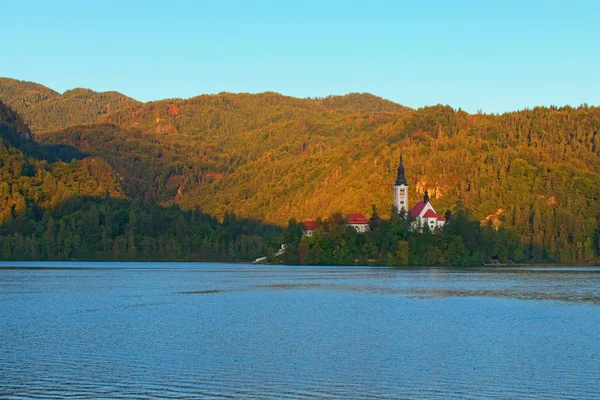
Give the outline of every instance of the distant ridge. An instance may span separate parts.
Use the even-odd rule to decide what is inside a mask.
[[[20,113],[25,121],[35,133],[42,133],[64,128],[74,125],[87,124],[104,121],[103,116],[125,108],[132,110],[145,104],[161,104],[165,102],[186,103],[195,104],[210,99],[227,99],[236,102],[251,98],[261,99],[267,105],[274,105],[281,103],[302,108],[313,108],[319,105],[331,110],[350,110],[358,112],[403,112],[411,109],[404,106],[368,93],[351,93],[344,95],[333,95],[322,98],[297,98],[273,92],[265,92],[256,94],[224,92],[210,95],[206,94],[186,99],[173,98],[143,103],[116,91],[98,92],[85,88],[76,88],[68,90],[62,94],[38,83],[18,80],[10,78],[0,78],[0,100]]]
[[[40,133],[65,128],[72,125],[93,123],[102,115],[126,106],[141,103],[118,92],[96,92],[89,89],[76,88],[61,94],[38,83],[17,80],[9,78],[0,78],[0,100],[20,114],[33,132]]]
[[[369,93],[350,93],[345,95],[333,95],[320,99],[320,100],[326,107],[338,109],[346,109],[367,112],[400,112],[409,110],[410,108],[379,97]]]

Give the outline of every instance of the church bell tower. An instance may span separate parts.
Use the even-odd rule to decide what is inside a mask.
[[[404,174],[405,169],[403,163],[402,155],[401,153],[399,165],[397,169],[398,172],[396,181],[394,187],[394,205],[396,209],[400,212],[403,208],[406,213],[408,210],[408,186]]]

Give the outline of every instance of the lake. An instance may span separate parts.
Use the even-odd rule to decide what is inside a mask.
[[[432,268],[414,269],[253,266],[236,264],[186,263],[26,263],[0,262],[0,398],[345,398],[349,399],[492,398],[600,399],[600,268],[524,268],[466,269]]]

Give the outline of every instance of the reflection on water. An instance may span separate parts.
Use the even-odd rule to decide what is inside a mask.
[[[557,398],[598,399],[600,391],[600,268],[413,269],[252,267],[232,264],[148,263],[98,263],[24,264],[5,263],[0,271],[0,397],[13,398],[353,398]]]

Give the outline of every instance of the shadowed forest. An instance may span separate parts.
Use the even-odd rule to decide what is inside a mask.
[[[313,99],[298,99],[273,93],[205,95],[186,100],[174,99],[143,104],[116,92],[100,93],[78,88],[61,94],[38,84],[0,78],[0,132],[3,140],[0,149],[0,258],[9,259],[248,260],[271,253],[283,241],[287,243],[286,263],[331,264],[373,263],[395,265],[474,265],[496,257],[504,262],[597,262],[600,248],[600,109],[589,106],[537,108],[498,115],[472,114],[440,105],[414,110],[366,93]],[[403,152],[412,205],[427,189],[437,210],[450,216],[450,223],[443,232],[413,233],[406,229],[407,220],[391,212],[393,183],[399,152]],[[361,236],[343,227],[340,215],[358,211],[371,217],[371,232]],[[300,238],[298,220],[322,218],[324,229],[311,238]]]

